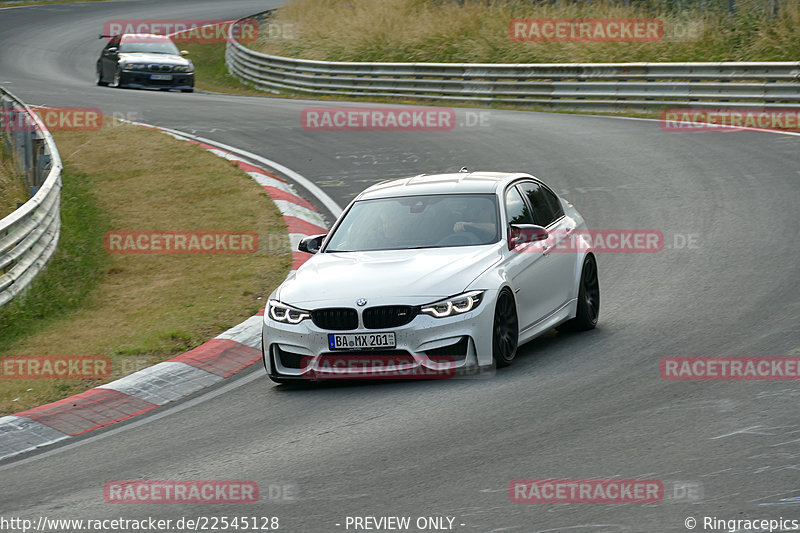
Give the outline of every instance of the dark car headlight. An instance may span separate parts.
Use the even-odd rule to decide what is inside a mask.
[[[465,313],[473,310],[482,302],[484,291],[477,290],[468,292],[425,305],[421,306],[421,312],[430,316],[437,318],[443,318]]]
[[[311,316],[309,311],[299,309],[276,300],[268,300],[267,313],[270,319],[283,323],[297,324]]]
[[[133,63],[127,63],[122,66],[122,70],[125,71],[136,71],[147,70],[147,65],[145,64]]]
[[[189,73],[193,72],[193,66],[191,65],[178,65],[173,67],[173,71],[176,72]]]

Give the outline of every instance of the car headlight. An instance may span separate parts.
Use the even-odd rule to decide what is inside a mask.
[[[193,66],[189,65],[178,65],[173,67],[173,71],[176,72],[187,72],[185,73],[193,72]]]
[[[297,324],[311,316],[310,312],[293,307],[276,300],[269,300],[268,305],[268,316],[272,319],[278,322],[293,324]]]
[[[484,291],[472,291],[422,306],[421,312],[437,318],[443,318],[472,311],[482,302]]]
[[[131,63],[126,63],[128,64],[123,65],[123,70],[126,71],[143,70],[147,70],[147,65],[145,64]]]

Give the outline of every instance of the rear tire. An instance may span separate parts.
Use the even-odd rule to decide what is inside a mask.
[[[593,255],[588,255],[584,261],[579,282],[577,309],[576,317],[558,327],[558,331],[587,331],[595,328],[599,319],[600,298],[598,272],[596,261]]]
[[[505,288],[500,291],[495,308],[492,341],[493,357],[498,368],[509,366],[516,356],[518,345],[519,326],[514,298],[509,288]]]

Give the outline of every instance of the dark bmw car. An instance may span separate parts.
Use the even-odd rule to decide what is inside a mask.
[[[96,81],[98,85],[107,85],[113,87],[145,88],[166,90],[171,89],[178,89],[184,92],[192,92],[194,87],[194,68],[192,62],[184,57],[185,53],[180,51],[168,36],[149,34],[123,34],[114,36],[100,36],[110,39],[97,62],[96,73]]]

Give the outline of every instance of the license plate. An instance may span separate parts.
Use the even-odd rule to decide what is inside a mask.
[[[172,80],[173,78],[171,74],[152,74],[151,76],[151,80],[160,80],[164,81],[168,80]]]
[[[395,348],[396,344],[395,335],[393,332],[384,333],[364,334],[328,334],[329,345],[329,349],[334,350],[347,350],[360,349],[383,348]]]

